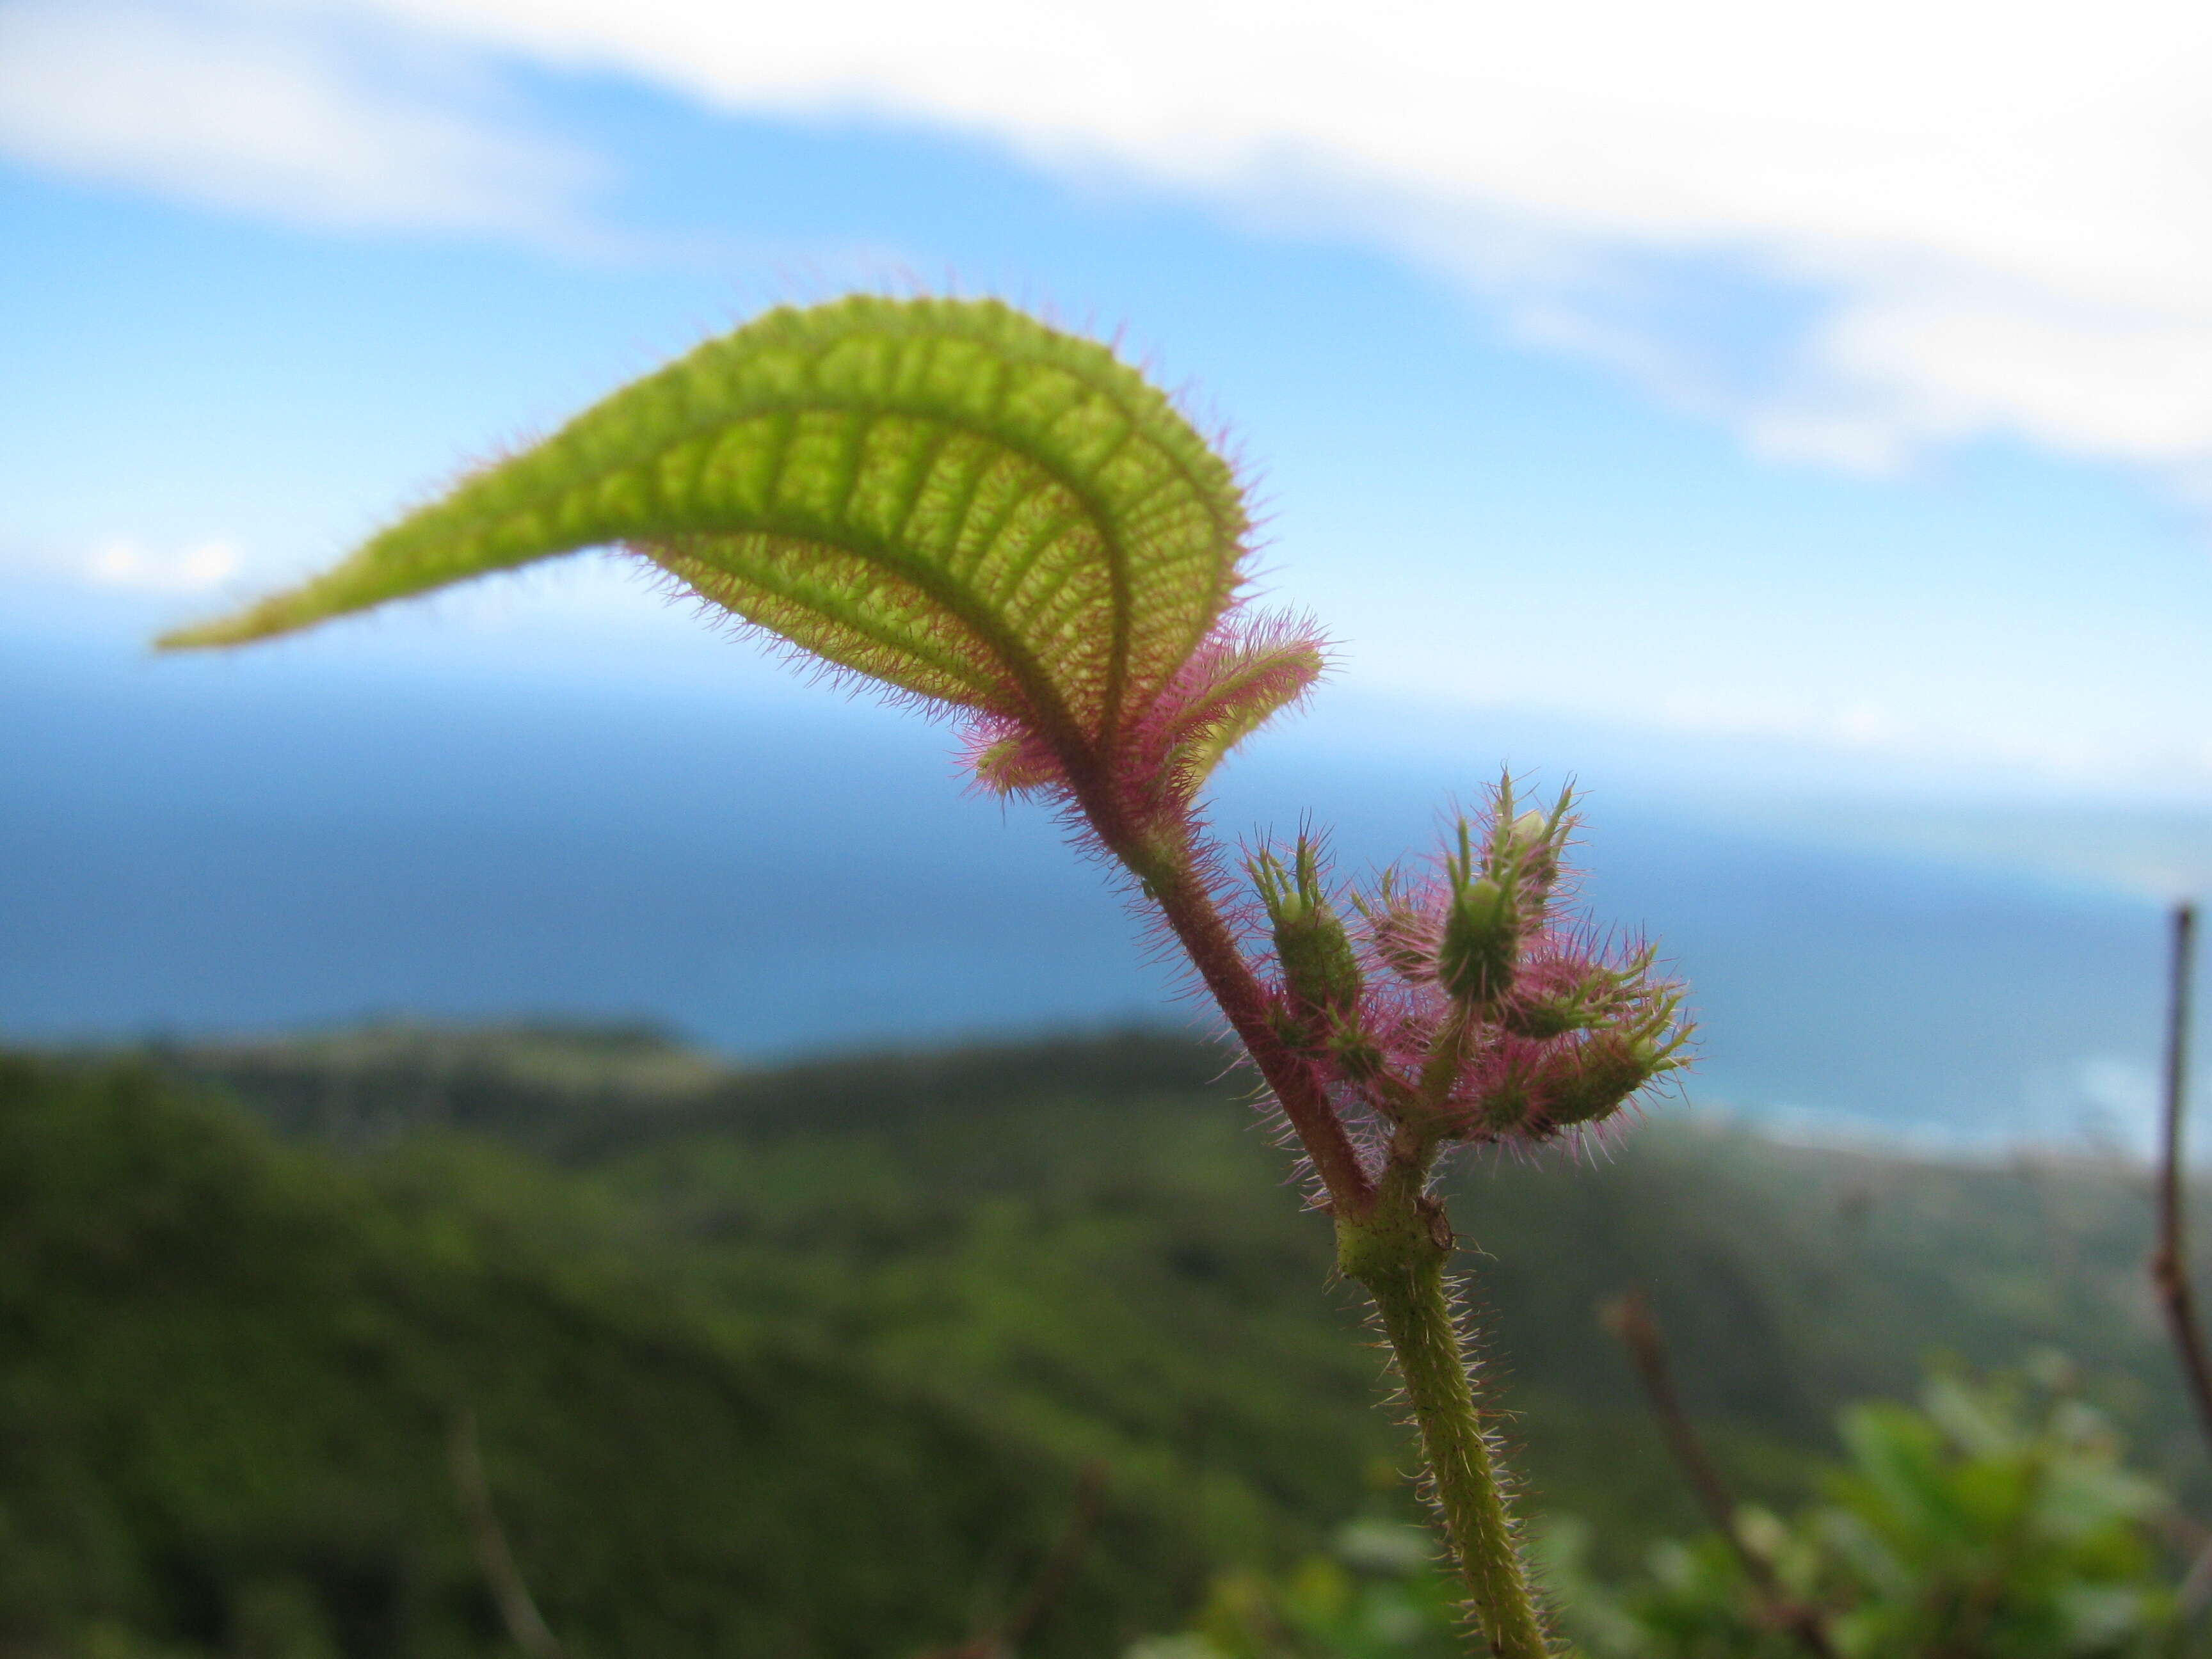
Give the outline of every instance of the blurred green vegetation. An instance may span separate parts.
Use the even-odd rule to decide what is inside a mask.
[[[1846,1456],[1823,1474],[1821,1498],[1786,1519],[1757,1505],[1739,1510],[1736,1547],[1717,1533],[1654,1545],[1642,1571],[1615,1588],[1587,1571],[1588,1525],[1559,1519],[1543,1529],[1535,1553],[1563,1633],[1592,1659],[2161,1659],[2206,1650],[2199,1596],[2177,1595],[2169,1535],[2180,1523],[2159,1486],[2125,1467],[2119,1443],[2103,1417],[2075,1395],[2070,1366],[2044,1354],[2033,1381],[2017,1375],[1979,1382],[1948,1370],[1932,1378],[1918,1406],[1862,1402],[1840,1424]],[[1418,1530],[1367,1522],[1346,1528],[1334,1547],[1275,1575],[1245,1569],[1220,1575],[1188,1631],[1137,1644],[1127,1659],[1447,1659],[1466,1650],[1454,1595]],[[1738,1547],[1762,1566],[1755,1583]]]
[[[548,1619],[576,1656],[915,1655],[990,1627],[1019,1600],[1065,1524],[1084,1467],[1103,1463],[1106,1498],[1092,1541],[1025,1652],[1103,1656],[1185,1622],[1224,1574],[1295,1571],[1355,1516],[1381,1528],[1410,1517],[1399,1443],[1353,1298],[1328,1279],[1328,1237],[1213,1048],[1146,1034],[736,1072],[644,1030],[390,1028],[288,1042],[8,1060],[0,1073],[0,1651],[376,1659],[509,1651],[460,1520],[443,1448],[454,1414],[471,1410],[514,1550]],[[1464,1164],[1452,1182],[1495,1386],[1539,1510],[1588,1524],[1590,1571],[1620,1577],[1695,1521],[1595,1305],[1640,1284],[1668,1328],[1687,1404],[1747,1498],[1786,1512],[1816,1496],[1840,1407],[1865,1395],[1911,1396],[1931,1352],[1992,1368],[2055,1344],[2080,1362],[2083,1393],[2192,1498],[2199,1462],[2142,1279],[2148,1211],[2139,1171],[2087,1159],[1967,1164],[1776,1143],[1665,1114],[1603,1158]]]

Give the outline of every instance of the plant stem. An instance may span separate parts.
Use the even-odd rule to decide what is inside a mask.
[[[1798,1603],[1784,1585],[1771,1562],[1753,1547],[1738,1520],[1735,1503],[1680,1403],[1663,1339],[1642,1291],[1632,1290],[1602,1312],[1601,1318],[1628,1349],[1654,1416],[1697,1500],[1765,1605],[1767,1615],[1778,1627],[1784,1629],[1816,1659],[1835,1659],[1823,1620],[1815,1607]]]
[[[1454,1239],[1440,1204],[1425,1192],[1434,1144],[1395,1145],[1379,1180],[1370,1174],[1316,1074],[1282,1039],[1269,1019],[1269,996],[1251,971],[1198,872],[1202,859],[1187,839],[1169,849],[1112,832],[1119,826],[1086,798],[1084,805],[1106,843],[1143,883],[1279,1103],[1328,1192],[1337,1232],[1339,1270],[1367,1289],[1392,1352],[1420,1436],[1433,1500],[1489,1651],[1497,1659],[1547,1659],[1549,1650],[1509,1508],[1500,1463],[1482,1425],[1445,1270]]]
[[[2161,1151],[2158,1180],[2159,1231],[2150,1271],[2202,1428],[2212,1437],[2212,1364],[2197,1316],[2185,1243],[2185,1161],[2182,1147],[2188,1075],[2188,1030],[2191,1006],[2196,915],[2194,906],[2184,902],[2172,909]]]
[[[1479,1413],[1450,1284],[1444,1273],[1454,1240],[1440,1204],[1425,1191],[1429,1154],[1395,1155],[1366,1218],[1338,1217],[1339,1267],[1368,1290],[1390,1345],[1425,1455],[1432,1497],[1489,1651],[1498,1659],[1542,1659],[1550,1652],[1508,1504],[1503,1469]]]
[[[1091,812],[1094,823],[1122,862],[1139,878],[1289,1120],[1328,1196],[1332,1211],[1338,1215],[1362,1212],[1374,1201],[1374,1184],[1312,1067],[1287,1047],[1267,1019],[1268,997],[1253,974],[1196,872],[1197,856],[1186,842],[1168,856],[1108,835],[1099,812]]]
[[[448,1439],[450,1467],[479,1565],[510,1638],[532,1659],[564,1659],[563,1649],[545,1622],[518,1567],[495,1509],[483,1467],[473,1413],[465,1408],[454,1418]]]

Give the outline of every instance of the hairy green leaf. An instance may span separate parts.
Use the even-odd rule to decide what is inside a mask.
[[[1060,743],[1095,744],[1154,699],[1230,602],[1248,520],[1231,470],[1164,396],[1101,345],[1054,331],[999,302],[854,297],[808,309],[781,308],[618,392],[535,447],[489,467],[380,534],[327,574],[228,618],[167,635],[168,647],[240,643],[555,555],[616,544],[651,559],[711,602],[824,659],[915,695],[1023,719]]]

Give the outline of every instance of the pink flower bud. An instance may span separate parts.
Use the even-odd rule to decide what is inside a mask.
[[[1656,971],[1655,951],[1641,945],[1616,945],[1556,910],[1571,819],[1566,795],[1549,811],[1516,811],[1510,778],[1501,782],[1484,820],[1459,822],[1435,878],[1413,883],[1387,871],[1369,894],[1352,896],[1362,922],[1361,950],[1371,969],[1389,976],[1338,1015],[1318,1061],[1333,1066],[1340,1084],[1383,1119],[1442,1139],[1532,1144],[1605,1121],[1648,1085],[1685,1064],[1680,988]]]

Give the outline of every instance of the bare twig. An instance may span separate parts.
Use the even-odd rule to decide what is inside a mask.
[[[1056,1603],[1086,1552],[1103,1504],[1105,1486],[1104,1463],[1095,1460],[1081,1469],[1068,1522],[1037,1572],[1023,1602],[1000,1626],[976,1637],[923,1656],[923,1659],[1005,1659],[1017,1652]]]
[[[1085,1465],[1080,1474],[1069,1522],[1037,1576],[1021,1607],[1007,1620],[999,1633],[1000,1646],[1006,1650],[1018,1650],[1057,1601],[1085,1553],[1103,1504],[1106,1474],[1103,1462],[1094,1461]]]
[[[2182,902],[2172,910],[2165,1075],[2163,1129],[2158,1187],[2159,1217],[2158,1240],[2149,1268],[2201,1425],[2212,1437],[2212,1364],[2197,1316],[2185,1252],[2183,1136],[2186,1105],[2187,1042],[2194,953],[2195,907]]]
[[[2185,1247],[2184,1130],[2186,1109],[2189,1032],[2194,963],[2195,908],[2183,902],[2172,910],[2161,1148],[2157,1184],[2158,1234],[2148,1267],[2201,1427],[2212,1438],[2212,1363],[2196,1312]],[[2212,1599],[2212,1544],[2198,1552],[2179,1594],[2185,1615],[2194,1618]]]
[[[1835,1659],[1819,1612],[1797,1601],[1780,1582],[1771,1562],[1751,1547],[1738,1522],[1735,1503],[1680,1405],[1664,1342],[1643,1293],[1633,1290],[1603,1310],[1603,1321],[1628,1350],[1662,1434],[1711,1525],[1719,1533],[1762,1601],[1773,1624],[1789,1632],[1814,1659]]]
[[[2185,1620],[2193,1621],[2202,1614],[2209,1602],[2212,1602],[2212,1547],[2208,1547],[2197,1553],[2177,1592],[2179,1607]]]
[[[2151,1519],[2175,1555],[2186,1557],[2191,1562],[2177,1590],[2178,1606],[2185,1620],[2193,1623],[2212,1602],[2212,1534],[2189,1513],[2171,1505],[2156,1512]]]
[[[544,1620],[518,1568],[495,1510],[483,1466],[473,1413],[464,1407],[452,1423],[448,1449],[452,1474],[478,1565],[512,1639],[534,1659],[563,1659],[563,1649]]]

